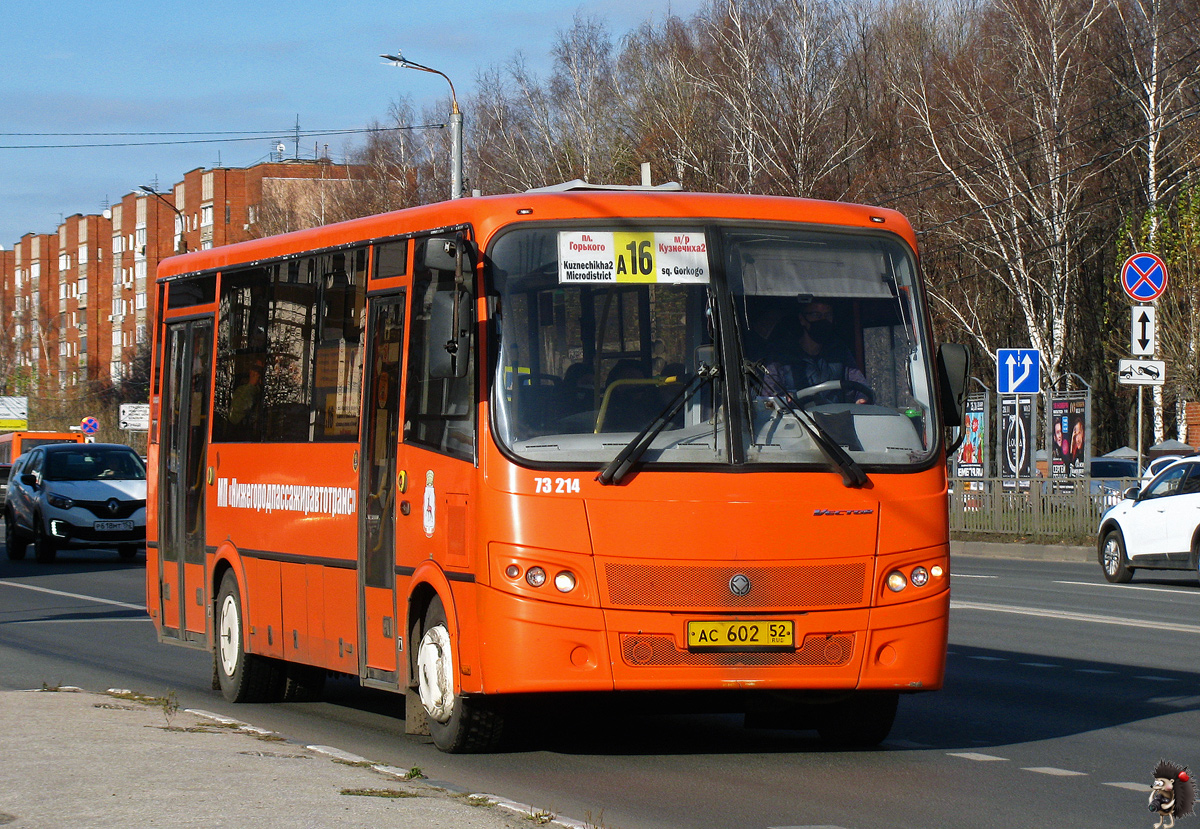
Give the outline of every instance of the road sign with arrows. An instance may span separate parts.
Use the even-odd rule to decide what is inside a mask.
[[[1132,306],[1131,327],[1131,353],[1135,356],[1153,356],[1156,348],[1155,306],[1147,305]]]
[[[997,393],[1002,394],[1040,394],[1040,352],[1036,349],[998,349],[997,354]]]

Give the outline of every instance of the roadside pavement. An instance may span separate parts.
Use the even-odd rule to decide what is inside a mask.
[[[91,693],[66,687],[53,691],[0,691],[0,762],[5,784],[0,789],[0,826],[24,829],[79,827],[86,829],[253,827],[260,829],[396,826],[410,829],[511,829],[546,824],[581,828],[585,825],[495,798],[455,792],[451,784],[407,778],[413,770],[381,766],[328,747],[299,745],[277,735],[195,709],[173,711],[170,699],[155,699],[128,692]]]

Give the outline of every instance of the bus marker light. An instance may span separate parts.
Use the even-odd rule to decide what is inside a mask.
[[[918,566],[912,570],[910,578],[912,584],[917,587],[923,587],[928,581],[929,577],[929,573],[924,567]]]
[[[574,575],[568,571],[562,571],[556,575],[554,582],[556,588],[563,593],[568,593],[574,589],[576,585],[576,580]]]
[[[505,575],[511,579],[516,579],[520,577],[521,573],[521,568],[516,564],[509,564],[505,569]]]
[[[886,582],[888,589],[898,593],[906,587],[907,581],[904,574],[897,570],[891,572],[888,576]]]
[[[533,587],[540,587],[545,584],[547,577],[545,570],[539,566],[530,567],[526,574],[526,580],[529,585]]]
[[[931,575],[935,578],[940,578],[943,574],[943,567],[936,565],[931,569]]]

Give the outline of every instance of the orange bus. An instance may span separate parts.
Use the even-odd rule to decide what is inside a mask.
[[[19,431],[0,434],[0,463],[12,463],[17,457],[35,447],[48,444],[65,443],[81,443],[86,441],[85,435],[81,432],[27,431]]]
[[[406,695],[406,727],[451,752],[489,750],[529,695],[604,693],[626,700],[678,691],[769,725],[816,728],[827,740],[871,745],[889,733],[900,694],[939,688],[943,681],[949,600],[946,430],[960,424],[967,351],[958,345],[933,346],[912,228],[900,214],[870,207],[786,198],[564,187],[521,194],[456,200],[174,257],[159,265],[149,444],[147,603],[160,640],[213,651],[220,688],[229,701],[291,700],[315,692],[330,671]]]

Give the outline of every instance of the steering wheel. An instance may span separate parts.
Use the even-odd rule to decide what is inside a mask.
[[[793,392],[792,397],[798,402],[830,392],[845,391],[857,392],[865,397],[868,404],[873,404],[875,400],[874,391],[868,386],[859,382],[850,380],[835,379],[827,381]]]

